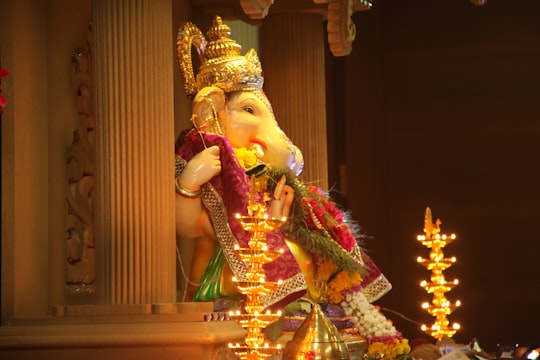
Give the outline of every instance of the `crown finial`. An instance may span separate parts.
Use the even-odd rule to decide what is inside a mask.
[[[205,56],[208,61],[215,58],[221,58],[229,56],[239,56],[241,51],[241,45],[230,38],[231,30],[229,26],[223,23],[221,17],[217,16],[213,19],[213,24],[207,32],[207,36],[210,41],[207,45],[205,53]]]

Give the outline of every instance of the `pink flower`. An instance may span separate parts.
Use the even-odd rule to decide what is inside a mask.
[[[334,233],[338,242],[345,250],[350,251],[352,250],[356,243],[356,239],[355,238],[352,234],[347,226],[343,224],[339,225],[334,228]]]
[[[5,97],[0,93],[0,114],[4,113],[3,112],[3,107],[5,107],[7,103],[7,101]]]
[[[1,85],[0,88],[0,114],[4,113],[2,108],[6,106],[7,102],[6,98],[1,94]],[[8,69],[4,69],[0,68],[0,79],[4,78],[5,77],[9,74],[10,71]]]

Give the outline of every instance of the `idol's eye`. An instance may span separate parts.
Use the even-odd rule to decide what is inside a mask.
[[[244,111],[249,113],[252,114],[254,113],[254,108],[251,106],[245,106],[243,109]]]

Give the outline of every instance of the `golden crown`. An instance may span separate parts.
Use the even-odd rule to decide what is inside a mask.
[[[203,88],[209,86],[216,86],[227,92],[250,89],[262,89],[264,81],[260,61],[254,49],[249,50],[245,56],[240,55],[241,46],[230,38],[231,30],[229,26],[223,23],[221,17],[217,16],[213,19],[213,24],[207,32],[208,42],[200,30],[193,24],[188,22],[179,28],[177,42],[178,59],[180,70],[184,83],[184,88],[188,96],[192,97]],[[198,73],[194,73],[191,51],[192,45],[196,49],[201,64]]]

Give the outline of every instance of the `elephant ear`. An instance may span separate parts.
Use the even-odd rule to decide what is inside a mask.
[[[192,109],[192,120],[193,124],[198,131],[203,133],[224,135],[224,129],[220,119],[220,115],[225,109],[225,94],[223,90],[217,87],[211,86],[209,87],[205,87],[198,92],[193,100]]]

